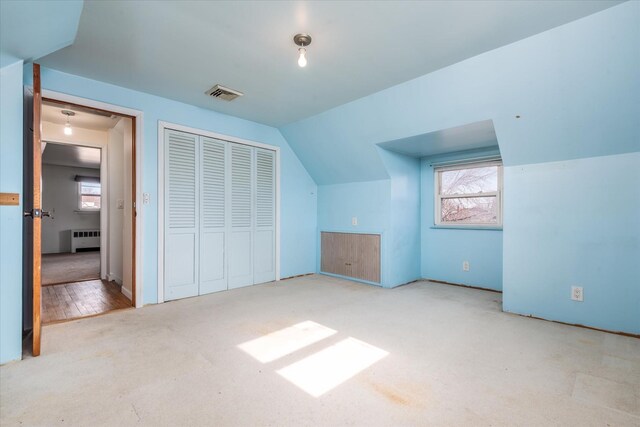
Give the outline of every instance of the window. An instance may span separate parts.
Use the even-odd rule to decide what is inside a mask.
[[[84,182],[80,181],[82,182],[78,182],[79,208],[81,210],[99,210],[101,206],[101,184],[98,182]]]
[[[437,168],[435,170],[435,226],[459,226],[502,227],[502,163],[496,162],[477,163]]]

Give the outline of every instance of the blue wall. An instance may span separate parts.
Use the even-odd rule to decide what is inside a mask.
[[[22,206],[23,112],[22,61],[0,68],[0,192],[16,193],[20,194],[20,206],[0,206],[0,363],[20,358],[22,349],[21,343],[22,325],[22,223],[23,219]]]
[[[640,1],[623,3],[576,21],[486,53],[283,127],[281,131],[318,184],[341,184],[357,186],[355,182],[390,178],[388,167],[373,154],[377,143],[401,139],[488,119],[493,121],[505,166],[527,165],[636,152],[640,151],[640,55]],[[539,245],[542,249],[530,248],[530,241],[523,232],[510,237],[511,230],[525,229],[537,220],[534,212],[516,212],[508,208],[505,212],[504,241],[503,266],[503,287],[508,309],[525,314],[533,312],[526,301],[530,296],[522,291],[509,295],[509,288],[519,289],[520,283],[525,283],[539,293],[534,307],[548,319],[565,319],[567,315],[560,305],[541,306],[556,297],[548,282],[557,270],[559,277],[565,273],[560,265],[571,264],[576,253],[581,253],[584,266],[602,263],[597,251],[583,252],[581,236],[570,234],[574,246]],[[475,265],[487,266],[485,276],[477,278],[478,285],[499,287],[499,232],[425,231],[426,237],[422,245],[423,275],[453,282],[460,281],[460,260],[452,261],[451,269],[430,252],[443,245],[460,244],[474,247],[489,244],[487,258],[475,258],[469,253],[473,275]],[[597,317],[584,310],[576,313],[573,322],[605,328],[604,318],[619,319],[617,330],[636,331],[640,310],[621,315],[605,300],[593,299],[599,313]],[[629,295],[631,285],[628,280],[635,267],[631,264],[610,270],[611,277],[594,276],[611,294]],[[510,174],[505,176],[505,203],[517,203],[522,193],[536,189],[539,183],[510,182]],[[511,252],[523,252],[555,261],[536,270],[519,268]],[[604,235],[617,236],[617,227],[613,222],[590,224]],[[369,199],[354,193],[352,203],[362,201],[362,211],[369,208]],[[594,172],[578,169],[576,179],[589,179]],[[430,196],[423,198],[423,214],[430,210]],[[634,202],[616,208],[632,213]],[[320,198],[319,213],[331,210]],[[626,246],[620,240],[619,251]]]
[[[381,286],[389,288],[404,284],[420,278],[420,163],[418,159],[378,149],[378,154],[391,178],[384,180],[318,186],[318,231],[333,231],[382,234],[381,258]],[[358,217],[358,226],[352,226],[352,217]],[[320,271],[320,251],[318,246],[318,271]]]
[[[420,217],[420,163],[418,159],[391,152],[381,148],[377,149],[391,178],[390,187],[390,235],[386,244],[387,255],[384,259],[390,274],[388,285],[392,287],[404,284],[421,278],[420,265],[420,254],[421,250],[420,237],[421,222]]]
[[[143,300],[145,304],[157,303],[157,212],[158,171],[157,167],[158,121],[165,121],[281,147],[281,276],[286,277],[315,271],[315,244],[317,217],[316,185],[278,130],[271,127],[140,92],[44,68],[42,72],[42,88],[144,111],[144,130],[142,180],[142,191],[150,194],[151,204],[144,206],[143,253]],[[30,81],[31,71],[25,68],[25,81]]]
[[[507,167],[504,178],[509,182],[505,195],[504,276],[504,310],[572,323],[585,324],[611,330],[640,334],[640,152],[542,164]],[[570,300],[570,286],[582,286],[584,290],[584,303]]]
[[[142,191],[150,194],[150,205],[144,205],[144,221],[142,245],[142,271],[143,303],[157,303],[157,237],[158,207],[157,203],[158,173],[157,167],[158,121],[161,120],[273,145],[281,147],[281,276],[286,277],[316,271],[317,186],[277,129],[181,103],[105,83],[42,68],[42,88],[144,111],[143,146]],[[20,357],[21,309],[21,258],[16,246],[21,239],[21,217],[19,208],[2,207],[2,242],[0,246],[2,253],[2,323],[0,333],[2,337],[2,362]],[[11,68],[2,69],[2,191],[21,192],[22,114],[22,98],[23,68],[21,63]],[[24,84],[31,84],[31,67],[24,67]],[[16,268],[5,268],[5,263]],[[5,217],[5,211],[13,213]],[[5,126],[5,118],[10,125]]]
[[[502,290],[503,252],[503,230],[477,229],[459,229],[435,228],[434,191],[434,168],[430,165],[435,161],[463,160],[469,155],[458,155],[440,156],[423,159],[421,163],[422,186],[421,191],[422,204],[421,209],[422,224],[421,228],[422,242],[421,265],[422,277],[430,279],[497,290]],[[470,268],[468,272],[463,271],[462,266],[463,261],[469,261]],[[498,150],[483,150],[484,155],[499,154]],[[474,156],[480,156],[479,151],[474,151]]]
[[[637,77],[640,64],[637,42],[640,38],[640,2],[632,1],[621,4],[565,25],[472,58],[281,128],[289,143],[303,163],[318,184],[371,180],[372,173],[384,180],[386,172],[382,163],[369,155],[375,144],[409,137],[489,119],[493,120],[503,159],[508,166],[633,152],[640,149],[640,125],[637,119],[640,115],[640,81]],[[359,148],[366,155],[358,155]]]
[[[383,232],[383,285],[392,287],[404,272],[410,278],[416,270],[415,256],[420,258],[421,275],[457,283],[461,261],[453,259],[451,268],[434,250],[462,245],[474,248],[490,245],[485,259],[478,257],[480,250],[460,255],[471,261],[470,279],[475,272],[474,265],[483,266],[473,284],[489,286],[498,282],[499,232],[425,230],[430,208],[428,173],[422,166],[422,191],[411,197],[403,197],[421,186],[416,181],[415,162],[385,154],[376,144],[488,119],[493,120],[505,166],[505,192],[503,274],[505,310],[638,334],[640,318],[638,307],[638,211],[637,175],[626,171],[639,167],[637,154],[640,150],[640,50],[640,2],[627,2],[557,28],[486,53],[284,127],[279,131],[273,128],[142,93],[43,68],[43,87],[144,111],[143,190],[151,194],[151,205],[144,206],[143,253],[144,303],[156,302],[157,258],[157,120],[164,120],[270,144],[282,146],[282,276],[301,274],[317,269],[317,230]],[[5,321],[6,307],[19,305],[20,295],[5,285],[7,250],[15,247],[5,239],[5,211],[2,207],[2,340],[16,341],[21,318]],[[539,207],[544,194],[565,183],[550,200],[568,212],[580,205],[576,221],[551,217],[557,210]],[[20,130],[2,125],[2,158],[19,165],[21,137],[7,146],[5,135]],[[585,287],[585,303],[571,303],[566,293],[574,280]],[[392,250],[405,248],[412,256],[402,268],[393,268]],[[2,112],[14,110],[22,95],[5,94],[3,71]],[[635,182],[636,186],[606,186],[610,177]],[[19,343],[2,349],[2,354],[19,355]],[[587,202],[591,187],[602,191],[594,200],[602,205]],[[614,218],[604,221],[604,205],[614,207]],[[416,199],[422,195],[421,218],[415,222]],[[17,89],[13,70],[5,76],[10,88]],[[421,246],[410,238],[422,231]],[[359,227],[351,227],[351,216],[358,216]],[[532,179],[528,177],[542,173],[548,178]]]
[[[382,234],[382,242],[381,255],[383,262],[381,267],[382,285],[388,287],[391,279],[390,267],[385,261],[388,250],[388,243],[390,236],[390,204],[391,180],[384,180],[365,182],[359,182],[347,184],[323,185],[318,185],[318,232],[327,231],[350,232]],[[320,252],[318,244],[317,257],[317,271],[320,271]],[[352,217],[357,217],[358,225],[352,227]]]

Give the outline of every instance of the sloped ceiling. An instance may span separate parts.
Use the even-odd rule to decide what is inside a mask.
[[[0,68],[19,60],[30,61],[42,57],[72,44],[76,35],[84,1],[74,0],[56,1],[52,0],[44,1],[8,1],[2,0],[0,4]]]
[[[381,148],[411,157],[419,158],[438,155],[447,153],[498,147],[498,143],[493,124],[491,120],[486,120],[472,123],[418,135],[378,144]]]
[[[389,176],[376,150],[377,144],[406,139],[417,144],[422,135],[488,119],[492,120],[503,161],[508,166],[600,156],[640,151],[640,53],[637,42],[640,38],[640,1],[621,4],[574,22],[475,57],[311,117],[280,128],[282,133],[317,183],[330,184],[384,179]]]
[[[75,44],[43,58],[41,62],[46,67],[187,103],[273,126],[280,126],[307,117],[482,53],[566,23],[614,5],[617,1],[537,1],[170,1],[86,1]],[[314,40],[308,48],[308,66],[302,69],[297,66],[297,49],[291,38],[298,32],[309,32]],[[209,98],[203,93],[217,83],[244,92],[245,96],[231,103]]]

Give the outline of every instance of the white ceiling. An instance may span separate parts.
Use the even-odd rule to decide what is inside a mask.
[[[278,1],[133,1],[129,2],[85,1],[75,44],[39,60],[45,66],[276,126],[287,124],[496,48],[516,41],[615,5],[618,1],[558,1]],[[314,39],[308,50],[308,66],[303,70],[296,65],[297,51],[291,37],[298,32],[308,32]],[[207,97],[203,93],[217,83],[245,92],[245,96],[229,103]]]
[[[42,163],[46,164],[96,169],[100,169],[100,163],[101,149],[67,144],[62,144],[46,143],[42,157]]]
[[[74,106],[55,103],[49,103],[45,101],[42,106],[42,120],[44,121],[62,125],[66,124],[67,116],[61,113],[62,110],[70,110],[75,112],[75,115],[69,118],[69,123],[74,127],[101,131],[105,131],[114,127],[118,122],[121,117],[112,115],[105,113],[101,113]]]

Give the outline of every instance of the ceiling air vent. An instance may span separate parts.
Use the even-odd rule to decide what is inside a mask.
[[[209,90],[204,93],[210,96],[227,101],[231,101],[243,95],[243,93],[238,91],[227,88],[218,84]]]

